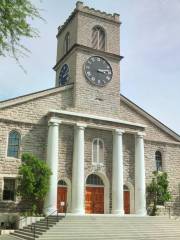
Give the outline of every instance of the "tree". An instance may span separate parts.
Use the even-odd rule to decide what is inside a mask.
[[[151,182],[147,187],[147,196],[149,204],[152,204],[152,210],[151,215],[156,215],[157,207],[157,205],[164,205],[165,202],[170,200],[171,199],[171,195],[168,189],[169,184],[168,179],[167,173],[165,172],[154,171],[153,173],[153,177]]]
[[[32,38],[37,37],[39,36],[38,31],[37,29],[31,27],[30,23],[30,20],[34,20],[36,18],[42,19],[37,8],[28,0],[0,0],[0,56],[5,56],[9,55],[13,57],[19,62],[18,60],[20,56],[25,55],[29,50],[23,45],[21,43],[22,38]]]
[[[51,171],[45,162],[28,153],[26,153],[22,155],[22,164],[19,169],[19,174],[18,193],[22,198],[22,200],[25,200],[33,210],[37,213],[42,213],[42,210],[45,197],[49,189],[49,183],[51,172]]]

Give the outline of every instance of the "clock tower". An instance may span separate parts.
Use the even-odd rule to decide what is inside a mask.
[[[64,24],[58,28],[57,41],[57,55],[56,64],[54,68],[56,72],[56,87],[72,84],[73,86],[73,111],[84,112],[90,114],[115,118],[119,118],[120,112],[120,62],[121,58],[120,53],[120,24],[119,15],[115,13],[113,15],[84,6],[82,2],[77,2],[76,7]]]

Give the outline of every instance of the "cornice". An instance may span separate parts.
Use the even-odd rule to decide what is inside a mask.
[[[56,114],[69,116],[73,117],[77,117],[81,118],[97,120],[107,122],[115,123],[131,126],[143,128],[143,129],[146,128],[146,125],[141,124],[137,123],[130,122],[118,119],[106,117],[96,115],[88,114],[80,112],[75,112],[63,110],[56,110],[53,109],[49,110],[49,112],[50,116],[52,114]]]
[[[123,59],[123,56],[121,56],[117,54],[112,53],[103,51],[89,47],[79,44],[75,43],[77,44],[74,44],[64,56],[58,60],[56,64],[53,68],[54,70],[58,70],[57,69],[59,65],[68,55],[73,53],[76,50],[82,51],[87,53],[90,54],[101,55],[101,56],[113,59],[117,61],[119,61]]]

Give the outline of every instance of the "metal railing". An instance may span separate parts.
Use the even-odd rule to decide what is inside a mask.
[[[18,219],[17,220],[13,222],[8,220],[9,221],[2,222],[0,227],[1,231],[3,229],[11,229],[17,228],[18,223],[27,218],[29,216],[23,216],[22,218]],[[31,209],[29,208],[23,208],[24,211],[29,211],[30,213]],[[19,207],[18,210],[20,209]],[[12,227],[13,225],[13,228]]]
[[[42,220],[45,220],[46,224],[46,228],[48,229],[49,228],[50,218],[52,216],[56,216],[56,220],[58,223],[59,219],[59,207],[57,210],[53,211],[47,216]],[[34,224],[31,220],[31,231],[33,234],[33,238],[36,239],[36,232],[37,224],[39,221],[38,222],[34,222]],[[20,224],[20,222],[21,222],[25,219],[26,219],[31,216],[25,216],[13,222],[13,225],[16,229]],[[8,229],[7,226],[10,226],[12,223],[9,221],[3,223],[3,226],[0,226],[1,231],[2,230],[5,229]],[[64,216],[62,215],[61,217],[66,217],[67,210],[68,204],[65,204],[63,207],[64,212]],[[32,209],[28,208],[23,208],[21,209],[25,211],[26,212],[32,212]],[[50,207],[49,205],[48,207],[44,208],[44,210]]]
[[[48,230],[49,226],[49,218],[55,215],[56,212],[56,220],[58,223],[59,219],[59,208],[56,208],[58,209],[52,212],[47,216],[43,219],[46,221],[46,227]],[[31,225],[31,230],[33,233],[33,238],[36,239],[36,232],[37,224],[35,221],[35,223]],[[65,204],[64,209],[64,217],[66,217],[67,210],[68,204]]]
[[[171,217],[171,214],[174,203],[173,201],[167,201],[169,202],[165,202],[164,205],[166,210],[168,210],[168,214],[170,220]]]

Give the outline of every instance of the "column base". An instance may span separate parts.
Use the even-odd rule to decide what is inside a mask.
[[[112,214],[114,214],[122,216],[124,215],[124,210],[112,210]]]
[[[75,215],[85,215],[85,213],[84,209],[74,209],[73,211],[72,209],[72,214]]]
[[[47,208],[44,208],[43,211],[44,212],[46,216],[51,215],[57,215],[57,208],[51,207]]]
[[[141,210],[142,209],[135,211],[135,214],[139,216],[146,216],[147,215],[147,211],[143,209]]]

